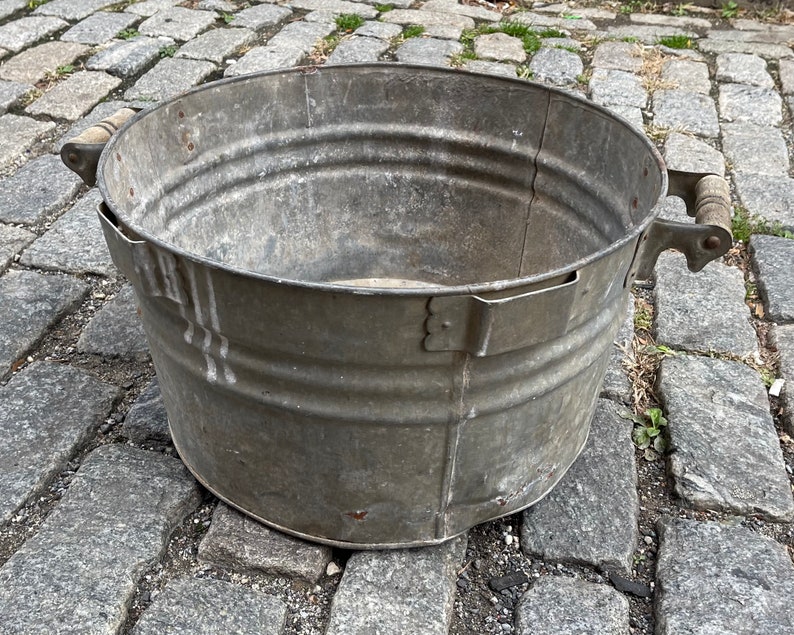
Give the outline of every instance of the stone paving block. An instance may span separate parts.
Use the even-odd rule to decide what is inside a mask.
[[[132,441],[139,444],[151,444],[162,446],[171,444],[171,437],[168,424],[167,413],[163,402],[158,380],[156,376],[134,402],[124,420],[122,428],[125,435]]]
[[[784,546],[771,539],[739,526],[681,519],[664,518],[658,525],[661,545],[657,564],[656,631],[659,635],[677,635],[681,633],[756,635],[779,635],[794,631],[794,604],[790,601],[794,590],[794,569]]]
[[[16,12],[26,8],[28,4],[28,0],[0,0],[0,21],[11,16]]]
[[[0,438],[4,440],[0,447],[0,524],[8,522],[19,508],[45,488],[51,479],[57,475],[92,436],[121,394],[120,390],[68,365],[49,362],[35,362],[10,379],[6,386],[0,388]]]
[[[114,38],[120,32],[130,28],[139,21],[140,17],[124,12],[106,12],[102,11],[88,16],[63,34],[60,39],[65,42],[76,42],[91,45],[102,45]]]
[[[689,135],[673,132],[667,136],[664,146],[664,157],[668,168],[675,170],[712,173],[724,176],[725,170],[725,161],[722,153],[703,141]]]
[[[584,69],[582,60],[578,54],[562,49],[553,49],[541,48],[532,58],[529,67],[533,74],[533,80],[550,83],[557,86],[574,86],[578,84],[579,78],[582,74]]]
[[[794,60],[781,59],[779,62],[779,74],[783,95],[790,95],[794,94]]]
[[[668,422],[670,444],[669,467],[674,483],[674,493],[695,509],[714,509],[736,514],[757,515],[770,520],[788,521],[794,518],[794,500],[783,460],[779,439],[770,413],[766,390],[757,372],[739,362],[703,357],[681,356],[663,358],[659,373],[659,391]]]
[[[731,42],[732,43],[752,43],[775,44],[785,44],[787,39],[780,36],[769,31],[759,30],[744,31],[735,29],[711,29],[708,33],[708,37],[715,40]]]
[[[749,247],[753,266],[757,274],[758,287],[766,308],[766,317],[777,322],[794,322],[794,278],[792,274],[794,270],[794,240],[780,237],[764,235],[753,235],[750,240]]]
[[[37,237],[36,235],[20,227],[11,226],[0,223],[0,275],[4,272],[18,254]]]
[[[743,121],[760,125],[779,126],[782,122],[782,100],[779,94],[773,89],[767,89],[741,84],[720,84],[719,89],[719,109],[721,119],[727,121]]]
[[[342,579],[333,599],[326,635],[343,635],[365,633],[388,633],[392,635],[447,635],[454,603],[456,577],[466,551],[466,537],[457,537],[441,545],[415,549],[354,552],[348,560]]]
[[[141,2],[136,2],[126,7],[124,12],[127,12],[144,17],[150,17],[156,14],[157,12],[167,10],[174,7],[181,2],[178,0],[145,0]]]
[[[86,63],[86,67],[90,70],[105,71],[118,77],[125,78],[136,75],[158,59],[161,50],[165,47],[174,44],[173,40],[166,38],[151,38],[140,36],[130,40],[118,42],[92,56]]]
[[[599,44],[595,50],[592,65],[595,68],[600,68],[625,71],[630,72],[639,72],[643,66],[642,53],[642,48],[635,43],[616,41],[608,41]]]
[[[727,53],[716,56],[716,80],[723,82],[752,85],[764,88],[774,88],[774,81],[767,70],[767,64],[764,59],[756,55],[736,53]]]
[[[214,12],[189,9],[177,6],[159,11],[141,23],[138,27],[138,31],[143,35],[154,37],[162,36],[170,38],[176,41],[183,42],[191,39],[212,26],[218,17]]]
[[[716,108],[713,100],[710,96],[682,90],[656,90],[653,97],[654,124],[659,127],[681,132],[688,132],[702,137],[715,138],[719,135],[719,127]]]
[[[0,377],[6,374],[18,360],[24,356],[43,336],[47,330],[65,314],[76,309],[89,290],[88,285],[68,276],[47,276],[35,272],[10,270],[0,277]]]
[[[165,58],[143,76],[129,89],[124,94],[125,99],[132,100],[136,99],[158,101],[166,100],[203,82],[206,78],[217,70],[217,66],[211,62],[200,60]]]
[[[162,635],[166,633],[177,633],[253,635],[280,635],[285,624],[287,612],[287,606],[278,598],[221,580],[180,578],[169,583],[165,589],[144,612],[132,631],[132,635]]]
[[[719,261],[710,263],[700,272],[693,273],[688,270],[684,256],[675,252],[665,252],[660,255],[655,271],[656,283],[654,295],[656,301],[655,328],[657,343],[676,349],[705,352],[728,353],[740,356],[752,355],[758,351],[757,336],[750,322],[750,311],[744,300],[746,293],[743,274],[738,268],[728,266]]]
[[[77,348],[79,352],[100,354],[106,357],[118,357],[144,359],[149,357],[149,349],[144,330],[137,312],[137,303],[131,286],[126,285],[116,296],[94,316],[85,328],[78,341]]]
[[[402,63],[438,66],[448,66],[453,56],[463,51],[463,45],[458,42],[431,38],[410,38],[398,47],[395,53],[397,60]]]
[[[225,29],[213,29],[188,42],[179,49],[175,55],[176,58],[185,58],[209,61],[219,65],[228,57],[232,55],[241,48],[250,44],[256,39],[256,32],[247,28],[227,28]]]
[[[81,20],[96,12],[112,6],[118,4],[117,0],[47,0],[49,1],[38,7],[33,14],[38,15],[47,15],[54,16],[69,21]]]
[[[292,14],[291,10],[285,7],[267,4],[255,5],[234,14],[234,18],[230,24],[236,28],[239,27],[251,29],[255,31],[277,24]]]
[[[423,37],[434,38],[444,40],[451,40],[456,42],[460,40],[464,29],[458,26],[448,25],[433,25],[426,27],[422,34]]]
[[[522,41],[516,37],[510,36],[504,33],[496,32],[498,33],[486,34],[475,37],[474,42],[474,52],[477,57],[484,60],[501,61],[520,63],[524,62],[527,57]]]
[[[454,26],[463,29],[472,29],[476,26],[474,20],[466,16],[439,12],[408,9],[397,9],[381,14],[380,19],[387,23],[406,25],[418,25],[426,27],[439,26]],[[3,43],[0,39],[0,47]]]
[[[138,580],[148,568],[163,555],[170,532],[201,502],[197,484],[178,459],[121,445],[109,445],[97,448],[87,457],[63,498],[38,531],[0,569],[0,620],[8,635],[26,635],[62,632],[65,624],[72,633],[112,634],[121,629]]]
[[[0,221],[24,224],[34,224],[40,222],[47,215],[63,208],[75,197],[81,186],[82,182],[77,175],[65,168],[59,157],[54,155],[45,155],[26,164],[12,176],[0,182]]]
[[[28,16],[0,25],[0,47],[15,53],[69,26],[68,22],[55,17]]]
[[[516,609],[516,635],[581,635],[585,634],[612,635],[624,635],[629,632],[629,604],[625,597],[610,586],[558,576],[544,576],[536,581],[523,596]]]
[[[773,222],[779,222],[787,230],[794,231],[794,179],[777,176],[751,174],[738,172],[733,175],[733,179],[740,202],[750,214],[762,217]]]
[[[698,41],[698,48],[701,52],[709,54],[738,53],[744,53],[757,55],[766,59],[777,59],[794,57],[794,52],[786,46],[781,44],[774,44],[751,42],[743,42],[722,40],[709,37]],[[716,31],[711,31],[709,35],[712,36]]]
[[[0,169],[5,167],[27,156],[31,148],[49,132],[55,128],[55,122],[40,121],[27,117],[6,113],[0,116]],[[5,213],[0,218],[0,220],[5,220]],[[4,208],[0,206],[0,214]],[[3,196],[2,190],[0,196]]]
[[[17,105],[34,87],[28,84],[12,81],[0,80],[0,115],[6,114],[7,110]]]
[[[97,207],[102,200],[98,190],[94,189],[62,216],[39,238],[23,254],[21,260],[23,265],[46,270],[78,274],[92,273],[105,276],[115,277],[116,271],[109,254],[97,216]]]
[[[388,41],[400,35],[402,31],[401,25],[372,21],[367,21],[354,32],[356,35],[376,38]]]
[[[375,38],[356,36],[355,35],[340,42],[339,44],[333,51],[326,61],[326,65],[377,62],[382,54],[388,50],[389,46],[388,42]]]
[[[630,403],[632,394],[632,387],[624,367],[624,361],[632,359],[632,341],[634,333],[634,316],[635,312],[633,299],[630,298],[626,308],[626,316],[613,343],[611,358],[606,373],[601,392],[601,396],[626,404]]]
[[[28,107],[25,111],[33,115],[46,115],[56,118],[74,121],[90,110],[121,83],[120,79],[104,72],[98,71],[81,71],[75,73],[56,85]]]
[[[773,330],[773,341],[779,354],[780,374],[785,381],[781,395],[784,408],[783,418],[787,433],[794,437],[794,325],[776,325]]]
[[[732,171],[759,174],[787,176],[789,168],[789,156],[785,140],[780,129],[768,126],[761,126],[747,122],[724,123],[722,127],[723,149],[726,160],[732,165]]]
[[[678,27],[663,25],[651,25],[625,24],[627,25],[609,26],[607,29],[607,37],[619,40],[626,38],[634,38],[644,44],[651,45],[656,45],[661,38],[672,36],[684,36],[693,40],[698,40],[699,36],[694,30],[686,27]]]
[[[541,47],[546,48],[560,48],[574,52],[580,52],[584,49],[581,43],[574,39],[565,37],[545,37],[541,39]]]
[[[560,16],[552,16],[542,15],[532,12],[527,11],[514,13],[509,17],[509,21],[516,22],[529,26],[544,28],[553,28],[563,30],[590,31],[596,31],[598,27],[590,20],[585,18],[573,20]]]
[[[470,60],[465,63],[464,67],[469,71],[513,78],[516,79],[516,67],[509,64],[476,60]]]
[[[69,65],[89,51],[89,47],[81,44],[56,41],[51,41],[26,50],[3,63],[0,67],[0,78],[26,84],[35,84],[49,75],[54,76],[58,67]]]
[[[647,106],[648,96],[642,84],[641,78],[635,74],[620,70],[597,68],[593,70],[589,85],[591,98],[594,103],[602,105],[620,105],[631,106],[642,109]]]
[[[415,0],[393,0],[388,3],[394,8],[401,9],[406,9],[410,7],[414,4]],[[366,3],[372,5],[376,5],[385,4],[377,0],[362,0]]]
[[[359,2],[352,2],[345,0],[290,0],[289,5],[294,8],[311,11],[318,10],[327,11],[335,15],[346,14],[354,14],[367,19],[372,19],[378,16],[378,12],[375,8]]]
[[[711,92],[711,83],[707,64],[690,60],[680,59],[666,61],[663,65],[661,75],[662,82],[674,84],[676,89],[700,93],[707,95]]]
[[[615,114],[625,119],[638,130],[644,133],[644,120],[642,111],[639,107],[616,104],[606,104],[605,107]]]
[[[221,502],[216,507],[209,530],[199,547],[198,557],[200,561],[232,571],[249,572],[263,572],[267,574],[299,578],[314,583],[323,575],[333,554],[330,547],[301,540],[270,528]]]
[[[783,41],[794,39],[794,26],[790,24],[783,24],[767,23],[749,19],[736,18],[731,21],[734,29],[741,31],[756,31],[774,34]]]
[[[234,64],[229,66],[224,73],[225,76],[235,76],[255,72],[295,66],[301,62],[314,48],[320,40],[335,31],[336,25],[332,22],[292,22],[280,30],[276,35],[271,38],[266,46],[253,48]]]
[[[630,21],[635,24],[639,24],[675,27],[681,29],[712,29],[712,24],[708,19],[689,16],[675,16],[650,13],[631,13],[629,16]]]
[[[424,10],[442,12],[447,12],[470,17],[476,20],[484,21],[497,22],[501,21],[502,17],[502,12],[490,10],[484,7],[467,4],[462,4],[455,0],[428,0],[420,8]]]
[[[614,570],[626,575],[631,574],[631,557],[637,543],[639,506],[636,488],[637,482],[633,444],[631,440],[632,421],[620,417],[620,410],[626,408],[600,398],[585,448],[568,472],[548,496],[524,512],[521,533],[521,547],[527,556],[545,560],[569,562]]]
[[[548,13],[556,15],[563,15],[570,19],[585,18],[603,20],[614,20],[617,16],[616,12],[600,7],[585,7],[571,6],[563,2],[542,5],[536,4],[532,10],[541,13]]]

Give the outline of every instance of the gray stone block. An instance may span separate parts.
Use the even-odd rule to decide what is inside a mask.
[[[660,635],[676,635],[687,632],[708,635],[736,634],[775,635],[791,632],[794,627],[794,603],[790,602],[794,591],[794,569],[784,546],[771,539],[739,526],[678,519],[663,519],[658,526],[661,542],[657,569],[656,632]]]
[[[3,180],[0,189],[0,221],[12,223],[31,224],[39,223],[45,216],[63,208],[75,197],[82,183],[77,175],[65,168],[59,157],[52,155],[46,155],[25,165],[11,177]]]
[[[102,198],[97,190],[92,190],[58,220],[22,254],[21,261],[24,265],[46,270],[78,274],[91,273],[106,276],[115,277],[116,271],[107,248],[97,216],[97,207]]]
[[[355,35],[340,42],[339,44],[333,51],[326,61],[326,65],[377,62],[382,54],[388,50],[389,46],[389,42],[375,38],[356,36]]]
[[[538,579],[523,596],[516,609],[516,635],[578,635],[582,634],[623,635],[629,632],[629,604],[625,597],[610,586],[556,576],[545,576]]]
[[[132,631],[132,635],[162,635],[166,633],[189,634],[280,635],[285,624],[287,612],[287,606],[278,598],[221,580],[180,578],[169,583],[165,589],[144,612]]]
[[[732,166],[733,171],[756,174],[779,175],[785,178],[788,174],[789,166],[788,150],[781,130],[770,126],[761,126],[746,122],[726,123],[722,124],[723,148],[726,159]]]
[[[669,83],[674,84],[676,89],[705,94],[706,95],[710,94],[711,88],[711,83],[707,64],[695,61],[683,59],[673,59],[664,63],[661,74],[661,78],[664,83]]]
[[[668,421],[670,445],[669,465],[676,495],[696,509],[714,509],[730,513],[761,516],[771,520],[784,521],[794,519],[794,502],[777,434],[770,414],[766,390],[757,372],[738,362],[684,355],[662,359],[659,375],[659,390]]]
[[[608,41],[599,44],[595,50],[592,65],[595,68],[599,68],[625,71],[634,73],[640,71],[643,65],[642,52],[642,47],[634,43],[615,41]]]
[[[745,42],[722,40],[713,37],[717,31],[711,31],[708,38],[704,39],[698,41],[698,48],[701,52],[709,54],[738,53],[744,53],[757,55],[766,59],[777,59],[794,57],[794,54],[788,46],[781,44],[775,44],[752,42]]]
[[[725,169],[725,161],[722,153],[703,141],[692,136],[679,133],[671,132],[667,137],[664,144],[664,157],[668,168],[682,171],[714,173],[724,177]]]
[[[794,325],[776,325],[772,331],[774,344],[779,354],[780,374],[785,381],[781,395],[784,408],[783,417],[786,430],[790,436],[794,436]]]
[[[465,68],[470,71],[508,77],[512,78],[516,78],[516,67],[512,65],[494,62],[490,62],[477,60],[472,60],[465,63]]]
[[[36,235],[22,228],[3,224],[0,224],[0,275],[4,272],[18,254],[37,237]]]
[[[694,30],[686,27],[679,27],[663,25],[653,25],[625,24],[616,26],[609,26],[607,29],[607,37],[619,40],[626,38],[635,38],[641,42],[648,45],[656,45],[661,38],[672,36],[684,36],[694,40],[698,40],[699,36]]]
[[[707,95],[681,90],[657,90],[653,96],[654,124],[661,128],[666,128],[690,133],[707,138],[716,138],[719,134],[719,127],[716,108],[713,99]]]
[[[640,77],[632,73],[620,70],[597,68],[593,71],[589,84],[591,98],[594,103],[602,105],[617,105],[630,106],[642,109],[647,106],[648,96],[643,86]]]
[[[422,10],[453,13],[459,15],[463,15],[482,21],[499,22],[502,18],[502,13],[498,11],[490,10],[480,6],[459,3],[458,0],[427,0],[421,7]],[[323,0],[314,0],[320,2]]]
[[[123,11],[144,17],[151,17],[160,11],[164,11],[174,7],[175,6],[180,3],[180,0],[142,0],[144,1],[134,3],[126,7]]]
[[[577,40],[567,37],[544,37],[541,41],[541,47],[548,48],[562,48],[570,51],[581,52],[583,48],[582,44]]]
[[[30,348],[38,342],[49,328],[66,313],[77,308],[89,289],[88,285],[68,276],[48,276],[30,271],[16,271],[12,270],[5,273],[0,279],[0,377],[6,374],[16,362],[28,352]]]
[[[783,95],[787,96],[794,94],[794,60],[784,59],[779,60],[779,74]]]
[[[70,121],[74,121],[90,110],[121,83],[120,79],[104,72],[92,71],[80,71],[75,73],[56,85],[41,97],[26,108],[26,112],[36,116],[43,115]]]
[[[498,32],[477,36],[474,40],[474,52],[477,57],[484,60],[512,62],[521,63],[525,61],[527,57],[522,41],[516,37],[510,36],[504,33]]]
[[[88,16],[63,34],[60,39],[65,42],[76,42],[91,45],[102,45],[113,39],[120,32],[130,28],[139,21],[139,17],[125,12],[106,12],[102,11]]]
[[[198,557],[203,562],[232,571],[247,572],[261,572],[315,582],[323,575],[332,555],[330,547],[301,540],[277,531],[219,502],[214,514],[210,528],[199,547]]]
[[[463,51],[463,47],[459,42],[430,38],[410,38],[398,47],[395,54],[398,61],[403,63],[439,66],[448,66],[453,56]]]
[[[655,328],[657,343],[676,349],[705,352],[728,353],[740,356],[751,355],[759,351],[756,334],[750,322],[750,311],[744,300],[746,293],[743,274],[739,269],[727,266],[720,262],[712,262],[699,272],[693,273],[687,269],[685,258],[679,253],[667,252],[661,254],[655,269],[656,283],[654,293],[656,301]]]
[[[26,159],[32,147],[48,133],[55,128],[55,123],[48,121],[38,121],[32,118],[19,116],[7,113],[0,116],[0,170],[16,162],[21,162]],[[3,206],[0,206],[0,220],[7,220],[3,211]],[[4,196],[4,192],[0,190],[0,196]]]
[[[250,44],[256,39],[256,32],[246,28],[227,28],[225,29],[213,29],[188,42],[179,49],[175,55],[176,58],[184,58],[209,61],[219,65],[228,57],[232,55],[241,48]]]
[[[157,378],[155,377],[132,405],[124,420],[122,428],[125,435],[132,441],[139,444],[153,444],[159,446],[167,445],[172,443],[168,422],[167,413],[162,398]]]
[[[0,47],[15,53],[69,26],[68,22],[55,17],[28,16],[0,25]]]
[[[98,354],[107,357],[117,357],[147,359],[149,355],[149,349],[144,330],[137,312],[137,304],[131,285],[125,285],[118,294],[91,319],[78,340],[77,349],[82,352]]]
[[[417,10],[409,9],[397,9],[381,14],[380,19],[387,23],[406,25],[418,25],[428,28],[436,26],[450,26],[457,27],[461,29],[472,29],[476,26],[473,19],[462,15],[443,12]]]
[[[633,356],[632,343],[634,332],[634,304],[632,296],[627,304],[626,317],[613,343],[613,348],[600,396],[627,404],[631,402],[632,388],[624,363],[630,362]]]
[[[195,10],[177,6],[159,11],[141,23],[138,28],[140,34],[152,37],[167,37],[179,42],[190,40],[213,25],[218,17],[216,12]]]
[[[542,82],[547,82],[557,86],[574,86],[578,84],[579,78],[582,74],[584,69],[582,60],[578,54],[562,49],[555,49],[541,48],[533,57],[529,66],[535,80]]]
[[[640,24],[675,27],[681,29],[712,29],[712,24],[708,19],[689,16],[683,16],[665,15],[650,13],[631,13],[629,16],[631,22],[635,24]]]
[[[143,100],[162,101],[168,99],[201,83],[210,75],[217,70],[216,65],[209,61],[173,58],[167,58],[162,60],[142,77],[129,89],[125,93],[124,98],[130,100]]]
[[[289,8],[268,4],[261,4],[252,6],[235,14],[231,24],[234,28],[247,28],[256,31],[261,30],[267,27],[277,24],[292,14],[292,12]]]
[[[359,2],[352,2],[345,0],[290,0],[290,6],[299,9],[311,11],[319,10],[326,11],[335,15],[348,14],[354,14],[367,19],[373,19],[378,15],[378,11],[374,7],[368,6]]]
[[[589,19],[585,18],[572,20],[560,15],[554,16],[542,15],[537,13],[526,11],[513,13],[509,18],[510,21],[534,27],[547,28],[553,28],[561,30],[574,31],[596,31],[598,27]]]
[[[367,21],[354,32],[356,35],[376,38],[388,41],[400,35],[402,29],[399,25],[373,21]]]
[[[625,119],[635,128],[644,134],[644,120],[642,111],[639,107],[616,104],[608,104],[604,106],[615,114]]]
[[[2,0],[0,3],[0,20],[4,20],[9,17],[10,17],[15,13],[27,7],[28,0]]]
[[[35,15],[49,15],[58,17],[64,20],[73,21],[80,20],[96,12],[119,3],[115,0],[51,0],[46,3],[38,7],[35,11]]]
[[[121,445],[100,446],[87,457],[63,498],[38,531],[0,569],[0,620],[7,635],[25,635],[63,632],[65,624],[72,633],[116,633],[121,629],[138,580],[151,565],[162,557],[171,531],[200,503],[200,493],[196,483],[178,459]]]
[[[105,71],[113,75],[124,78],[136,75],[158,59],[161,50],[165,47],[173,44],[173,40],[166,38],[151,38],[140,36],[130,40],[118,42],[92,56],[86,63],[86,67],[90,70]]]
[[[35,88],[28,84],[12,81],[0,80],[0,115],[6,113],[9,109],[14,107],[29,93]]]
[[[0,387],[0,492],[0,523],[7,523],[17,510],[46,487],[50,480],[58,474],[91,437],[108,414],[115,400],[121,396],[119,390],[67,365],[47,362],[35,362],[12,378],[4,387]]]
[[[466,537],[457,537],[441,545],[415,549],[354,552],[348,560],[342,579],[333,599],[327,635],[347,635],[379,632],[394,635],[446,635],[449,629],[455,597],[455,583],[466,549]]]
[[[721,82],[751,85],[771,89],[775,87],[774,80],[768,72],[766,60],[756,55],[737,53],[726,53],[716,56],[716,79]]]
[[[779,94],[774,90],[739,84],[720,84],[719,89],[719,109],[721,119],[725,121],[740,121],[771,126],[779,126],[782,122],[782,100]]]
[[[638,535],[637,524],[639,514],[634,449],[631,439],[632,421],[620,417],[620,406],[602,398],[598,403],[585,448],[568,472],[548,496],[524,512],[521,534],[521,548],[528,556],[553,561],[571,562],[616,570],[627,576],[631,571],[631,556],[635,548]]]
[[[761,217],[773,222],[778,222],[789,231],[794,231],[794,180],[786,177],[752,174],[737,172],[732,176],[740,203],[745,207],[750,214]]]
[[[749,251],[751,255],[753,267],[757,273],[758,286],[766,308],[766,317],[776,322],[794,322],[794,240],[780,237],[764,235],[752,235],[749,244]]]
[[[89,47],[81,44],[56,41],[51,41],[26,50],[3,63],[0,67],[0,78],[27,84],[35,84],[49,75],[54,75],[58,67],[69,65],[89,51]]]

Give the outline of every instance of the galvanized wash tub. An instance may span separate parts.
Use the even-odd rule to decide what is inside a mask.
[[[96,173],[105,204],[100,215],[113,260],[134,284],[176,447],[194,475],[221,499],[274,527],[312,540],[355,548],[425,545],[443,541],[478,523],[520,510],[539,500],[559,481],[582,449],[633,278],[648,275],[660,251],[672,245],[684,251],[694,270],[729,248],[727,185],[717,177],[669,173],[650,141],[608,111],[551,88],[527,82],[447,70],[389,64],[302,69],[240,77],[208,84],[133,117],[106,145]],[[668,189],[668,182],[702,225],[656,221],[655,205]],[[76,141],[63,149],[66,165],[89,163],[101,147]]]

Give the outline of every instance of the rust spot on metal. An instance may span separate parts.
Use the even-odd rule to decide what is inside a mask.
[[[181,119],[185,117],[185,113],[183,111],[179,111],[178,113],[178,117]]]
[[[195,147],[193,143],[191,142],[190,141],[187,145],[187,147],[189,151],[193,151]]]
[[[496,500],[497,504],[501,506],[505,506],[507,504],[508,500],[508,499],[502,497],[498,497]]]
[[[118,162],[119,160],[119,163],[122,159],[120,153],[116,153],[115,157]]]
[[[646,177],[648,176],[649,172],[648,168],[646,165],[643,170],[643,176]]]
[[[366,517],[368,515],[368,511],[364,510],[356,511],[346,512],[345,515],[355,520],[359,521],[363,521]]]
[[[636,197],[634,197],[632,201],[632,208],[636,210],[638,207],[638,198]]]
[[[134,188],[130,187],[129,190],[129,195],[132,197],[134,197]]]

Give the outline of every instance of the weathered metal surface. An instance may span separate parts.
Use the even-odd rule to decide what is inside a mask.
[[[390,547],[442,542],[477,523],[522,509],[543,497],[563,475],[583,447],[615,333],[623,318],[632,266],[667,184],[665,165],[649,141],[605,110],[543,85],[446,70],[390,64],[294,70],[241,77],[204,86],[136,117],[108,145],[99,164],[99,184],[108,207],[102,218],[113,259],[135,286],[176,445],[193,473],[221,498],[265,522],[297,535],[345,547]]]

